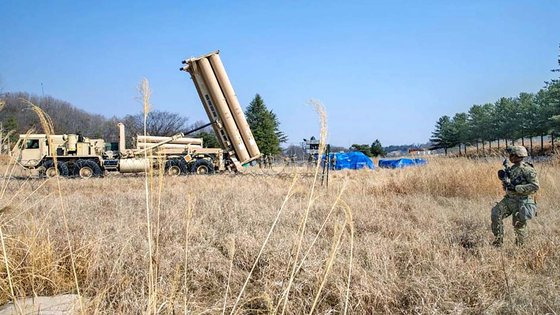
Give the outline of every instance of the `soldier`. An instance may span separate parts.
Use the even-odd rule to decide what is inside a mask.
[[[336,154],[332,154],[331,163],[331,168],[332,170],[336,170],[336,162],[337,162],[336,158]]]
[[[503,219],[511,215],[516,236],[516,245],[523,245],[527,237],[527,220],[532,219],[536,214],[536,204],[533,196],[539,188],[539,184],[536,171],[531,163],[523,162],[523,159],[528,156],[526,148],[522,146],[510,146],[505,150],[509,155],[509,159],[513,166],[499,171],[498,176],[502,182],[506,193],[503,199],[493,207],[491,214],[492,229],[495,239],[492,244],[497,247],[501,246],[503,242]],[[504,160],[504,164],[508,163]]]

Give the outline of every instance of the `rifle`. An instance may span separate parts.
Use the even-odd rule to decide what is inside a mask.
[[[508,159],[504,159],[503,164],[502,162],[503,168],[504,169],[499,170],[498,173],[498,177],[502,183],[502,185],[505,191],[515,191],[515,186],[512,182],[510,176],[511,168],[508,163]]]

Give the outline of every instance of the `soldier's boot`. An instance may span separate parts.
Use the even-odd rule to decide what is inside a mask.
[[[503,238],[500,237],[496,237],[494,241],[492,243],[493,246],[498,248],[501,247],[502,247],[503,243]]]

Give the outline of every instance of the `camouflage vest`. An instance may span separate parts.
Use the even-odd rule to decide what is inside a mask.
[[[509,172],[509,176],[512,184],[516,187],[516,191],[508,191],[507,195],[511,197],[522,197],[531,196],[535,194],[539,187],[536,171],[531,163],[526,162],[522,162],[519,166],[514,165],[510,168]]]

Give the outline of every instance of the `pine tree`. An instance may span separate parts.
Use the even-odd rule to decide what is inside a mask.
[[[256,142],[262,154],[267,155],[274,155],[280,153],[281,151],[280,143],[285,142],[287,138],[279,129],[279,121],[276,115],[266,107],[264,101],[258,93],[248,106],[245,114],[249,125],[251,129]]]
[[[444,149],[446,156],[449,148],[453,147],[458,144],[456,137],[456,133],[453,125],[449,116],[442,116],[436,123],[436,130],[432,133],[432,137],[430,140],[433,144],[432,149]]]
[[[17,132],[18,128],[18,123],[15,117],[13,116],[9,116],[3,126],[4,131],[8,132],[13,131],[9,138],[12,143],[14,143],[18,140],[19,136]]]
[[[352,144],[349,149],[352,151],[358,151],[363,153],[369,157],[372,157],[371,147],[369,145],[365,144]]]
[[[479,142],[482,141],[483,151],[484,154],[484,147],[485,141],[492,141],[492,136],[490,132],[492,113],[492,104],[487,104],[485,105],[473,105],[469,110],[468,114],[469,132],[471,141],[475,142],[477,149],[477,155],[479,148]]]
[[[203,140],[204,147],[209,148],[216,148],[220,147],[220,145],[218,141],[214,132],[212,131],[201,131],[194,134],[193,133],[193,137],[200,138],[204,139]]]
[[[386,153],[381,143],[377,138],[372,144],[370,148],[371,155],[375,157],[381,156],[385,156],[386,154]]]
[[[552,138],[555,134],[560,132],[560,77],[550,81],[552,82],[547,82],[546,90],[547,90],[548,97],[551,107],[552,114],[549,119]],[[560,56],[559,54],[557,61],[559,67],[551,70],[552,72],[556,72],[560,73]]]

